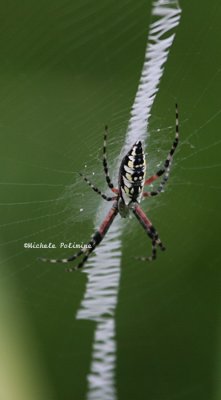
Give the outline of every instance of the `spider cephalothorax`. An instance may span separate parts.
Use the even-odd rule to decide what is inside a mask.
[[[141,141],[137,141],[123,159],[120,166],[118,181],[118,188],[115,188],[110,178],[108,168],[106,155],[107,125],[105,128],[103,152],[103,165],[107,184],[111,190],[115,195],[111,197],[107,196],[91,183],[84,175],[83,178],[93,190],[103,197],[102,198],[108,201],[113,201],[113,205],[99,228],[94,234],[88,244],[77,253],[67,258],[61,259],[53,259],[41,258],[41,261],[55,263],[59,262],[63,263],[67,263],[74,260],[83,254],[82,261],[74,268],[68,268],[67,271],[71,271],[82,267],[96,246],[101,242],[116,216],[119,213],[121,217],[126,218],[131,210],[132,211],[150,238],[152,243],[152,254],[148,257],[139,257],[139,259],[151,261],[156,258],[156,250],[158,245],[162,251],[165,249],[156,230],[148,218],[139,205],[142,197],[150,197],[155,196],[161,193],[168,179],[171,165],[174,153],[178,144],[179,137],[178,120],[178,108],[176,104],[176,132],[174,141],[172,147],[162,168],[156,172],[156,174],[145,180],[146,165],[145,161],[145,157]],[[143,192],[144,185],[149,185],[161,176],[163,176],[161,183],[155,191]]]

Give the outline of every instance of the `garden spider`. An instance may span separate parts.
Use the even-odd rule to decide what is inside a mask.
[[[148,257],[138,257],[138,259],[145,261],[151,261],[156,259],[157,245],[162,250],[166,250],[156,230],[139,205],[142,197],[150,197],[155,196],[161,193],[169,177],[170,169],[174,153],[178,144],[179,136],[178,107],[176,104],[176,129],[175,138],[172,147],[162,168],[157,171],[156,174],[145,180],[145,174],[146,170],[145,157],[141,141],[137,141],[123,159],[120,165],[118,183],[118,188],[115,188],[110,178],[109,173],[106,154],[106,145],[108,129],[106,125],[105,129],[103,149],[103,166],[107,184],[108,186],[115,195],[111,197],[107,196],[91,183],[87,178],[80,174],[88,185],[105,200],[109,201],[113,201],[113,205],[100,226],[86,246],[81,249],[75,254],[67,258],[61,259],[56,259],[40,258],[40,261],[54,263],[67,263],[72,261],[82,255],[84,259],[75,267],[66,269],[71,272],[82,267],[92,252],[102,240],[119,212],[121,217],[126,218],[131,210],[134,214],[152,241],[152,254]],[[153,191],[143,191],[145,185],[149,185],[163,175],[163,179],[157,189]]]

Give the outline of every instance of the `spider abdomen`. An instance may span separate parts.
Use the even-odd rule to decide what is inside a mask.
[[[146,167],[144,154],[141,141],[137,141],[132,147],[131,149],[123,159],[120,167],[119,176],[119,187],[120,193],[126,205],[132,202],[140,202],[142,194],[145,178],[145,173]]]

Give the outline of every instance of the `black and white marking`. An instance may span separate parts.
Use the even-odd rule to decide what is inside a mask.
[[[120,167],[119,176],[119,187],[120,193],[126,205],[132,202],[140,202],[144,185],[146,168],[145,158],[143,149],[141,141],[137,141],[131,149],[123,159]]]

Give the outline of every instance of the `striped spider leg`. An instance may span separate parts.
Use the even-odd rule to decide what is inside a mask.
[[[57,259],[39,258],[40,261],[54,263],[61,263],[65,264],[75,260],[76,259],[81,256],[83,256],[82,261],[76,266],[72,268],[67,268],[66,271],[68,272],[72,272],[75,270],[82,268],[84,264],[87,260],[90,255],[103,239],[111,225],[113,221],[118,213],[117,201],[115,201],[112,206],[102,223],[98,229],[93,235],[91,239],[80,251],[73,255],[67,258],[59,259]]]
[[[107,160],[107,156],[106,152],[107,142],[108,128],[106,124],[105,129],[104,135],[103,150],[103,167],[107,184],[113,193],[118,194],[118,189],[114,187],[109,175],[109,170]],[[80,175],[89,186],[106,201],[112,201],[116,199],[118,197],[114,196],[110,197],[111,196],[107,196],[99,190],[96,186],[92,184],[90,180],[81,173],[80,174]]]
[[[97,187],[93,185],[89,179],[82,174],[80,172],[80,175],[89,186],[98,194],[105,200],[108,201],[112,201],[116,199],[116,196],[111,196],[111,197],[106,195],[100,191]]]
[[[138,204],[135,204],[133,211],[134,214],[150,238],[152,242],[152,252],[151,256],[147,257],[136,257],[136,259],[138,259],[142,261],[151,261],[155,259],[156,259],[157,247],[158,245],[163,252],[165,249],[165,247],[161,241],[158,234],[156,230],[153,226],[151,222]]]
[[[154,191],[143,192],[143,197],[150,197],[155,196],[159,194],[163,191],[164,187],[167,182],[169,178],[170,170],[173,159],[173,156],[178,145],[179,139],[179,125],[178,110],[178,106],[176,103],[176,129],[175,138],[170,151],[168,155],[166,160],[165,160],[163,168],[162,168],[156,172],[156,174],[152,176],[145,181],[145,185],[149,185],[160,177],[163,176],[163,178],[158,188]]]
[[[78,257],[83,256],[82,260],[76,267],[72,268],[67,268],[66,271],[71,272],[76,269],[80,269],[84,264],[87,260],[90,255],[99,243],[101,242],[113,221],[116,216],[118,212],[117,202],[115,201],[109,212],[98,230],[94,234],[91,239],[84,248],[75,254],[67,258],[60,259],[56,259],[40,258],[40,260],[44,262],[57,263],[66,263],[71,262],[78,258]],[[103,165],[106,181],[109,187],[115,194],[115,196],[107,196],[99,190],[96,186],[92,184],[90,180],[82,174],[80,172],[80,175],[89,186],[106,201],[113,201],[118,199],[117,192],[118,194],[118,189],[114,187],[109,175],[109,171],[107,162],[106,149],[107,136],[108,130],[107,126],[105,126],[104,140],[103,149]]]
[[[108,186],[114,193],[118,194],[119,192],[120,191],[116,188],[114,186],[111,180],[109,175],[109,171],[107,161],[106,149],[107,145],[108,127],[106,124],[105,129],[104,137],[103,150],[103,166],[106,179]]]

